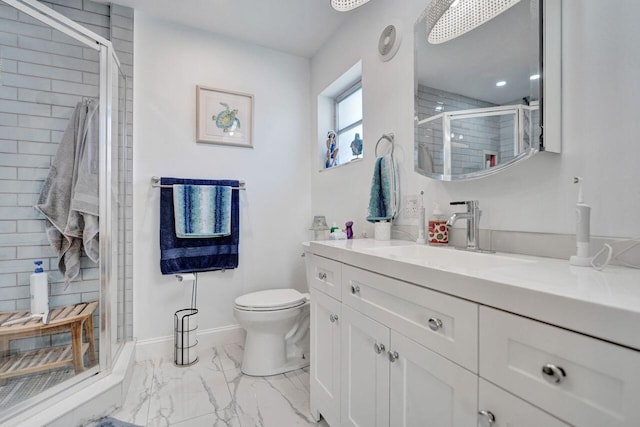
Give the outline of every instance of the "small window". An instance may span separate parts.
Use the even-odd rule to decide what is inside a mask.
[[[337,141],[337,146],[339,147],[338,158],[338,164],[343,164],[362,157],[363,145],[363,126],[362,89],[361,80],[337,96],[335,100],[335,125]]]
[[[358,61],[318,94],[317,99],[317,155],[321,171],[349,164],[353,161],[363,157],[363,104],[362,81],[362,62]]]

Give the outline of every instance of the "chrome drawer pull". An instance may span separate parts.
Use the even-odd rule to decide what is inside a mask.
[[[355,295],[355,294],[359,294],[360,290],[359,285],[351,285],[351,293]]]
[[[338,315],[334,314],[331,314],[329,317],[329,318],[331,322],[332,323],[336,323],[334,322],[338,321]]]
[[[374,352],[375,350],[376,354],[380,354],[384,352],[385,351],[385,347],[384,344],[380,344],[374,343]]]
[[[321,280],[326,280],[327,276],[327,274],[323,272],[319,272],[318,274],[318,278]]]
[[[443,322],[440,319],[436,318],[429,318],[428,323],[430,329],[434,331],[438,331],[443,326]]]
[[[389,351],[388,353],[389,361],[392,363],[396,361],[399,357],[399,356],[398,352],[394,351]]]
[[[495,418],[494,414],[489,411],[484,410],[480,410],[478,413],[478,424],[484,427],[489,427],[495,423]]]
[[[542,368],[542,373],[545,379],[550,382],[556,384],[560,383],[566,376],[566,374],[563,368],[556,366],[552,364],[545,364]]]

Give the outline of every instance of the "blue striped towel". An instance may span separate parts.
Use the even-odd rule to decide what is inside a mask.
[[[226,186],[175,184],[173,189],[175,224],[175,230],[177,238],[210,238],[231,235],[231,186]]]

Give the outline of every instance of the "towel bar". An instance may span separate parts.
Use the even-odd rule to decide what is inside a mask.
[[[385,140],[390,144],[391,148],[391,154],[393,157],[394,149],[394,133],[390,133],[388,134],[383,134],[378,140],[376,144],[374,152],[375,152],[375,156],[378,157],[378,146],[381,142]]]
[[[160,177],[155,176],[151,176],[151,186],[155,188],[173,188],[173,185],[161,185],[160,182]],[[234,190],[246,190],[245,181],[239,181],[239,187],[230,187]]]

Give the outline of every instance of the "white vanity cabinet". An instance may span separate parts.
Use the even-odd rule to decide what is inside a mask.
[[[475,426],[477,406],[477,360],[477,304],[476,304],[343,264],[342,273],[342,297],[344,321],[342,325],[342,426],[424,426],[430,420],[440,426]],[[465,365],[466,369],[438,354],[438,352]]]
[[[311,290],[311,337],[310,348],[311,352],[310,379],[311,413],[318,421],[320,413],[332,427],[340,425],[341,381],[340,346],[342,317],[340,297],[341,277],[341,264],[331,260],[313,255],[307,253],[307,277]],[[332,296],[336,295],[337,299]]]
[[[346,426],[376,427],[387,426],[424,427],[426,420],[434,420],[438,426],[474,427],[477,422],[477,357],[478,305],[470,302],[346,265],[341,265],[322,257],[311,256],[308,274],[312,288],[311,305],[311,408],[315,416],[321,414],[331,427]],[[336,299],[324,292],[328,289],[335,296],[333,282],[337,276],[341,279],[341,298]],[[336,374],[340,381],[340,390],[336,390]],[[335,337],[339,332],[339,345]]]
[[[477,376],[382,324],[344,305],[343,309],[342,340],[342,408],[341,423],[342,427],[424,426],[430,420],[439,426],[467,426],[472,427],[476,425],[477,392]]]
[[[480,376],[572,425],[590,427],[613,426],[640,426],[640,352],[526,318],[486,307],[480,307]]]
[[[640,339],[631,325],[640,324],[640,271],[612,267],[606,271],[573,268],[564,261],[532,257],[479,254],[393,242],[388,244],[362,239],[341,244],[337,242],[311,244],[321,262],[308,274],[313,275],[313,300],[319,288],[326,291],[313,304],[328,307],[327,299],[336,303],[320,317],[340,311],[339,332],[323,333],[320,318],[312,320],[312,337],[332,336],[333,344],[317,346],[313,356],[328,373],[327,360],[337,364],[341,388],[332,392],[340,400],[328,409],[321,409],[323,402],[313,391],[317,379],[312,378],[312,408],[317,408],[332,426],[393,427],[455,426],[520,427],[603,426],[640,427]]]

